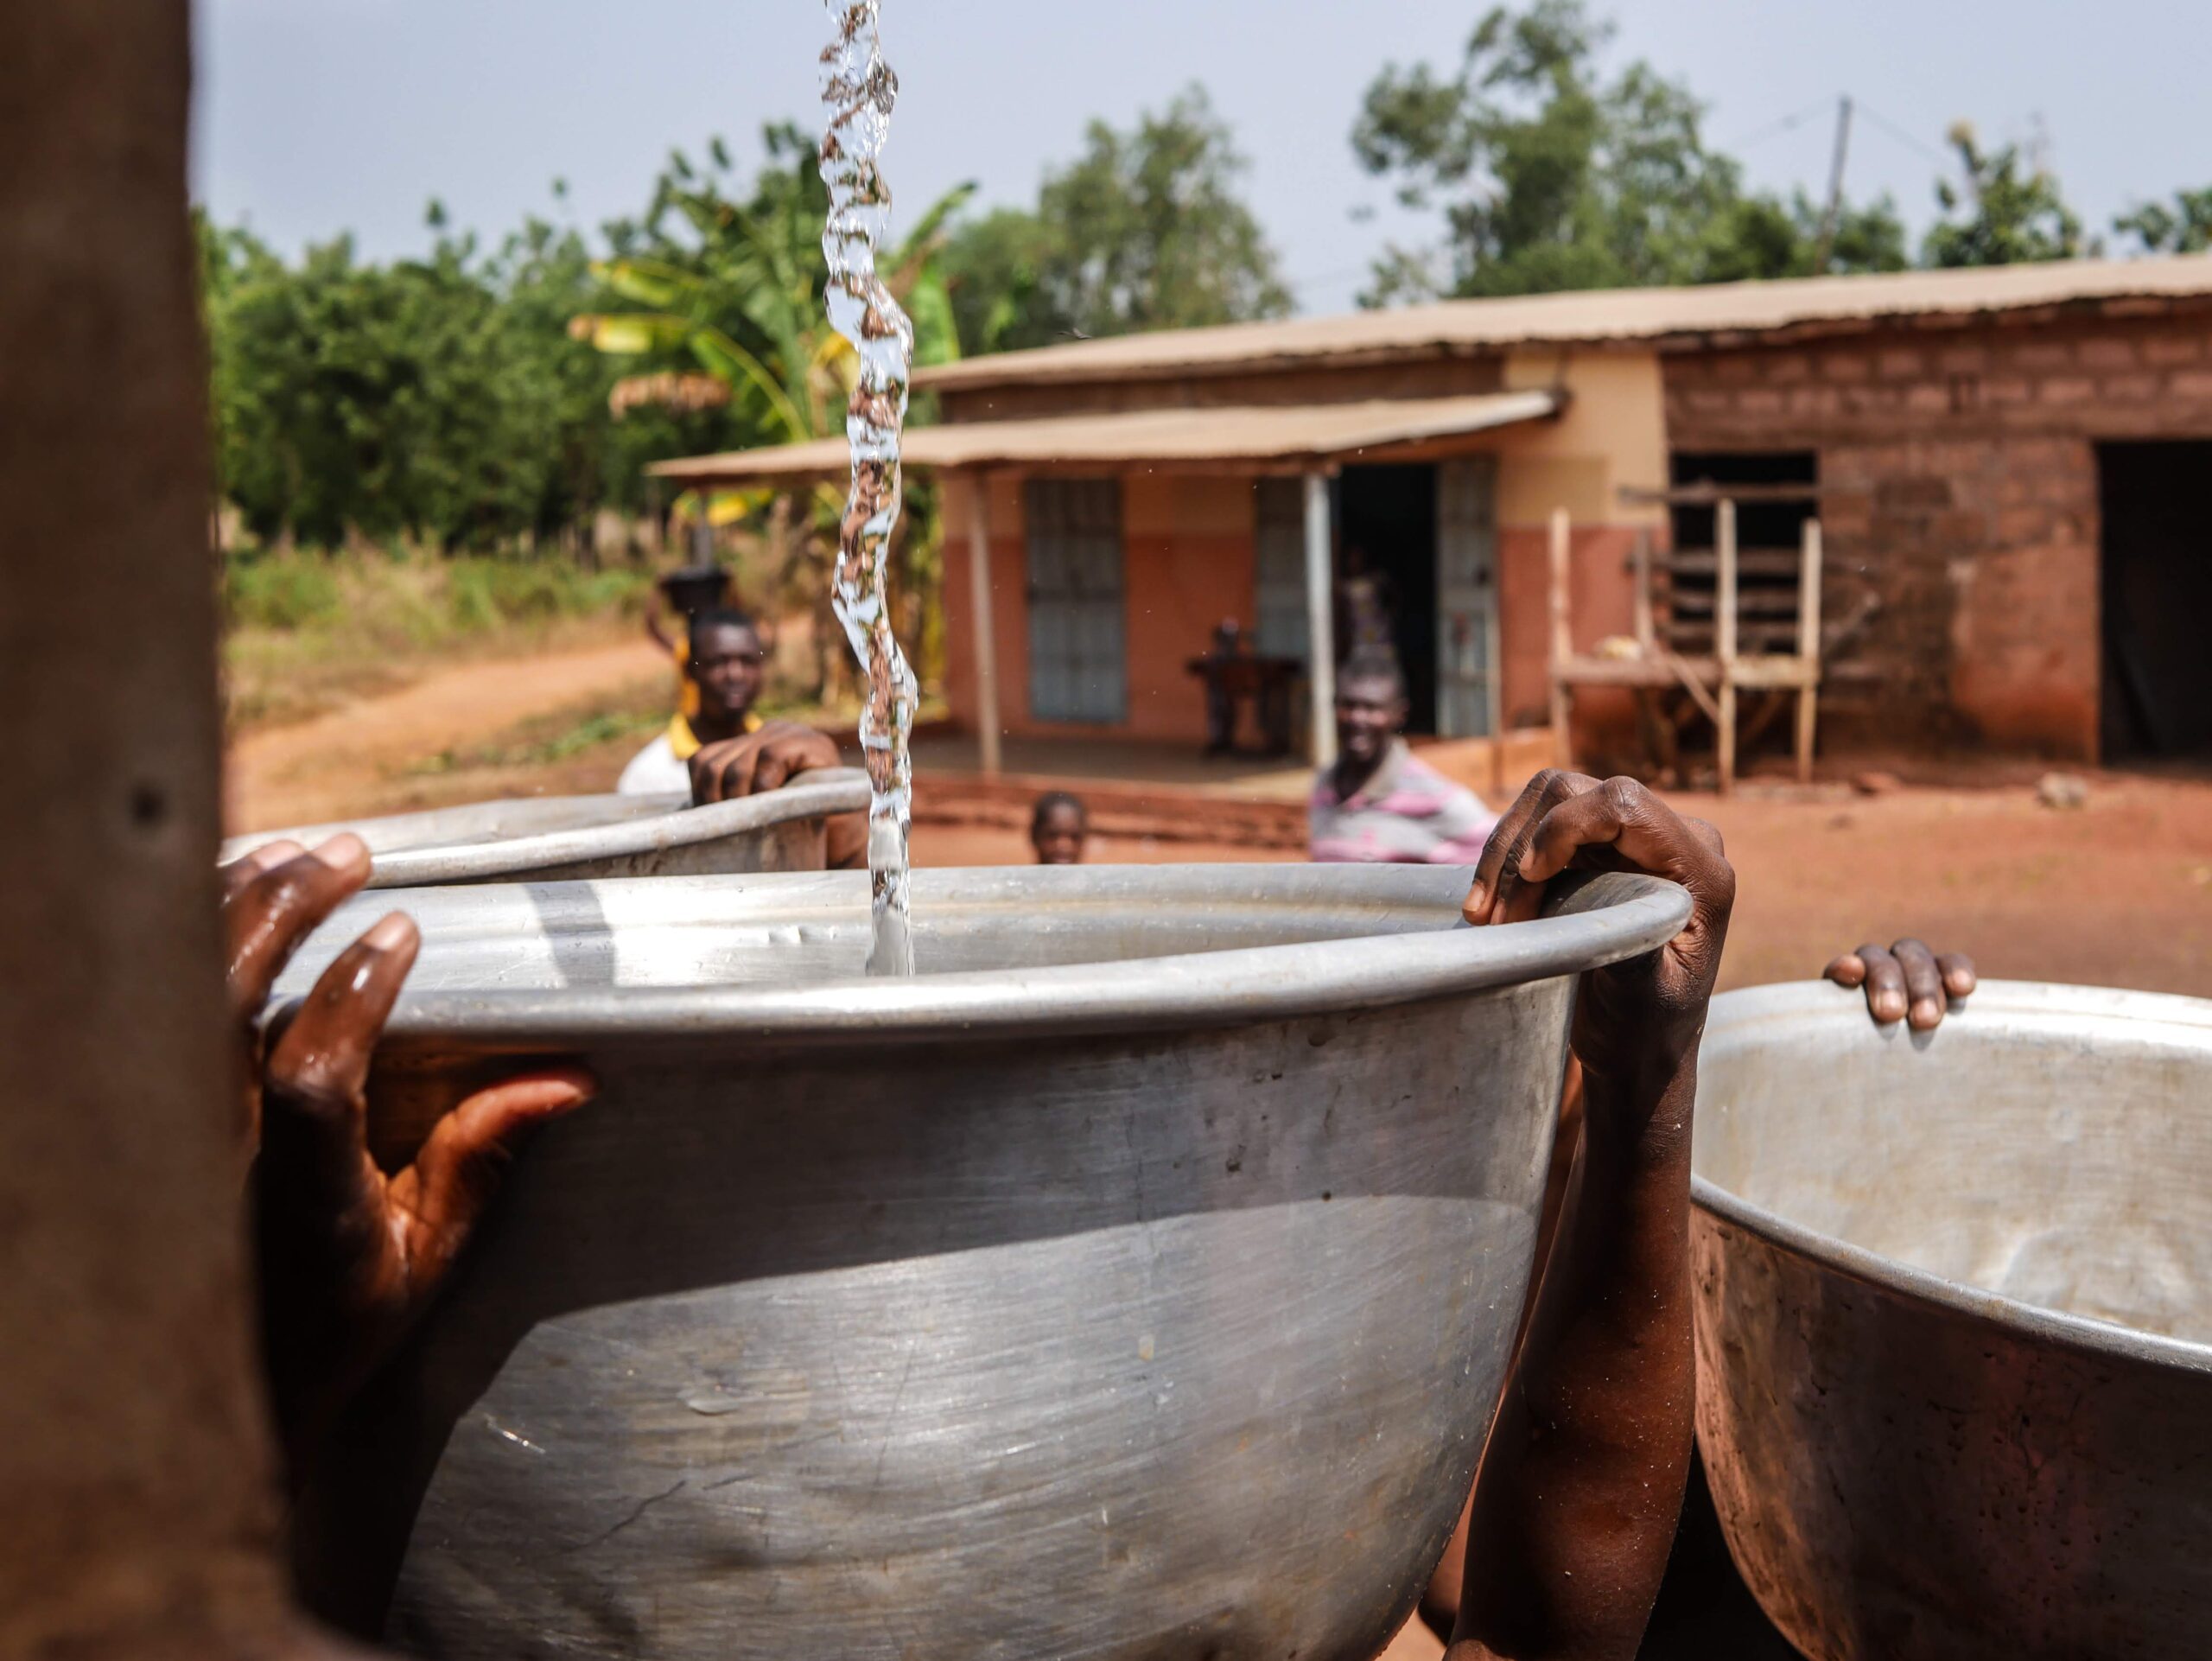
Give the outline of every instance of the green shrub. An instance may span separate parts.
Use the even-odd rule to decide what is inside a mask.
[[[320,557],[238,556],[226,562],[223,601],[226,614],[232,627],[295,630],[327,623],[339,616],[344,600],[331,562]]]
[[[462,557],[446,562],[448,607],[454,626],[463,633],[633,609],[648,589],[650,581],[641,573],[627,570],[584,571],[562,560]]]

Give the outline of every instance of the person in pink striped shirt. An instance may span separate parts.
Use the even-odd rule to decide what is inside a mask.
[[[1444,776],[1414,755],[1401,735],[1408,712],[1405,682],[1394,656],[1360,651],[1338,672],[1335,706],[1338,754],[1336,763],[1319,773],[1309,803],[1309,856],[1319,862],[1404,862],[1474,865],[1498,818],[1473,792]]]

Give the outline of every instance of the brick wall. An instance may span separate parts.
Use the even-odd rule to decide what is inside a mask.
[[[2212,310],[2158,316],[2061,317],[1967,328],[1902,328],[1806,343],[1670,353],[1664,361],[1669,442],[1674,450],[1816,450],[1823,486],[1855,487],[1824,500],[1826,614],[1832,620],[1868,613],[1865,631],[1833,661],[1823,701],[1823,745],[1834,748],[1966,740],[2081,759],[2094,758],[2099,721],[2097,441],[2212,436]]]

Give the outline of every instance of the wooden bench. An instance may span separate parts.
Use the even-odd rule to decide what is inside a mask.
[[[1738,740],[1738,693],[1747,689],[1796,693],[1796,760],[1800,781],[1811,780],[1821,669],[1821,530],[1816,516],[1805,519],[1797,550],[1738,550],[1735,493],[1717,496],[1708,486],[1680,490],[1642,493],[1661,500],[1711,502],[1715,509],[1715,548],[1654,553],[1650,532],[1639,531],[1633,555],[1634,651],[1601,656],[1573,650],[1569,585],[1571,523],[1565,509],[1554,511],[1550,522],[1549,559],[1551,722],[1559,737],[1561,766],[1573,765],[1571,723],[1573,695],[1577,687],[1618,686],[1635,690],[1649,737],[1658,725],[1651,694],[1679,686],[1713,725],[1719,790],[1733,788]],[[1764,585],[1748,596],[1738,587],[1743,576],[1785,576],[1795,571],[1795,589]],[[1710,595],[1683,577],[1713,577]],[[1805,496],[1806,488],[1772,487]],[[1664,581],[1664,595],[1656,592],[1655,577]]]

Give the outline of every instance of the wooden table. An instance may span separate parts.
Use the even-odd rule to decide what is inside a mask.
[[[1215,653],[1188,660],[1187,671],[1204,682],[1208,733],[1205,754],[1209,755],[1235,754],[1238,704],[1251,702],[1262,735],[1261,755],[1287,755],[1292,751],[1292,694],[1304,666],[1297,659]]]

